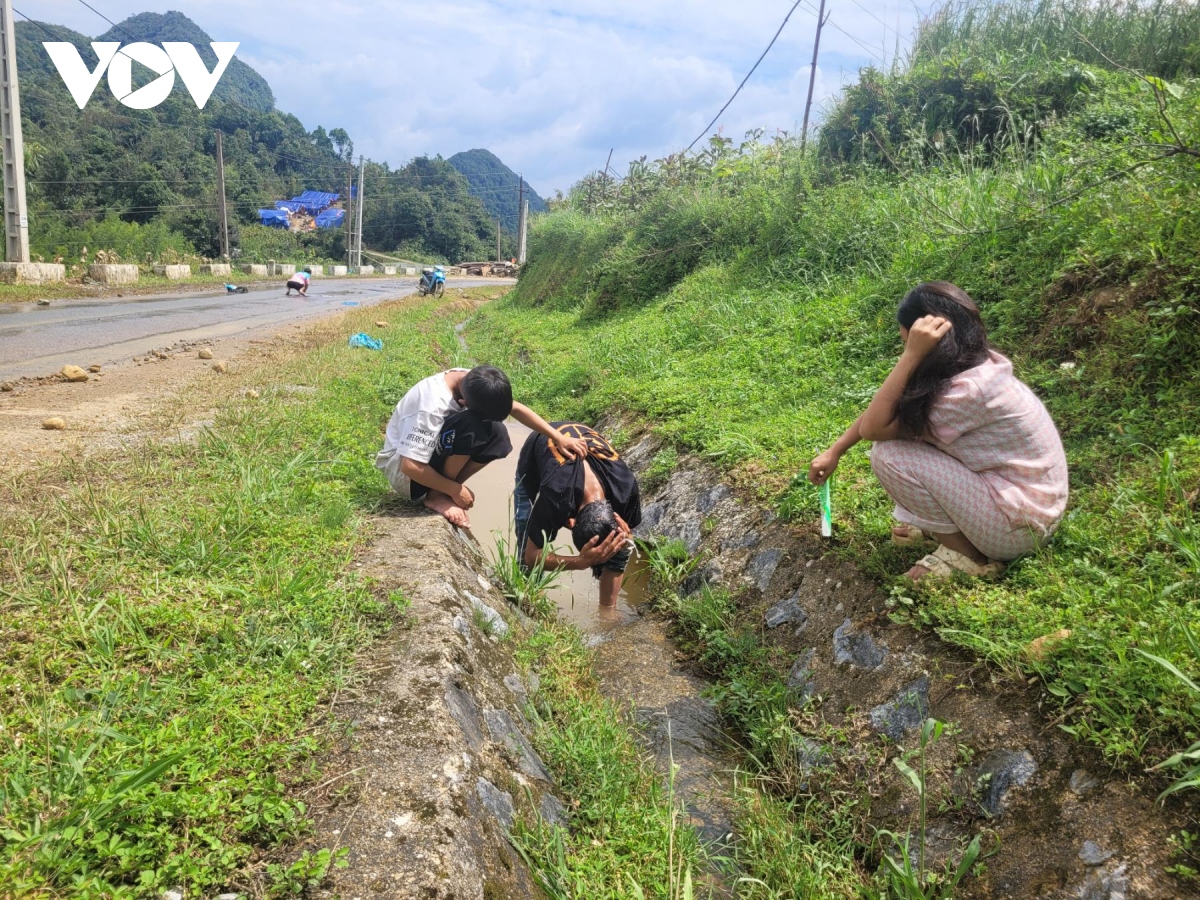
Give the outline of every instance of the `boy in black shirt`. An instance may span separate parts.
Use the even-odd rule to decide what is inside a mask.
[[[640,490],[635,476],[604,437],[584,424],[554,421],[550,427],[568,437],[584,441],[589,449],[586,458],[569,459],[542,434],[530,434],[522,448],[517,466],[514,499],[517,540],[527,567],[541,560],[546,569],[592,569],[593,576],[600,579],[600,606],[614,606],[631,552],[630,531],[641,522]],[[553,552],[548,546],[561,527],[570,527],[578,556],[566,556]]]

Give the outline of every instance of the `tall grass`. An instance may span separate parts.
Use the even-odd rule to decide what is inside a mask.
[[[1189,0],[1006,0],[997,3],[986,0],[949,0],[919,26],[910,59],[915,63],[934,59],[946,53],[964,51],[988,57],[1019,57],[1031,68],[1067,57],[1091,65],[1107,68],[1112,62],[1167,79],[1183,79],[1200,73],[1200,7]]]

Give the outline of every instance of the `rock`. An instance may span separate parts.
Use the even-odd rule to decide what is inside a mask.
[[[1006,811],[1011,789],[1026,785],[1038,771],[1037,763],[1027,750],[1018,751],[996,750],[987,755],[975,773],[974,782],[982,794],[980,801],[985,812],[992,817],[998,817]]]
[[[217,900],[242,900],[242,895],[237,893],[224,893],[217,895]]]
[[[482,600],[469,592],[465,593],[474,610],[486,620],[493,636],[500,638],[506,637],[509,631],[509,627],[500,614]]]
[[[730,491],[725,485],[719,484],[698,495],[696,502],[696,508],[700,513],[705,514],[711,511],[719,501],[730,495]]]
[[[65,421],[59,417],[52,417],[45,419],[42,423],[42,428],[46,430],[65,430],[67,426]]]
[[[40,299],[36,302],[38,306],[50,306],[50,300],[46,299]]]
[[[729,538],[722,542],[721,549],[726,552],[729,552],[753,548],[759,544],[761,540],[761,536],[756,532],[751,530],[744,533],[738,537]]]
[[[484,777],[478,777],[477,782],[477,793],[484,806],[501,824],[507,830],[513,826],[515,810],[512,797],[508,792],[502,791]]]
[[[551,779],[542,762],[528,740],[505,710],[489,709],[484,712],[484,720],[493,740],[505,747],[511,757],[515,758],[521,772],[530,777],[550,783]]]
[[[1089,840],[1084,842],[1078,856],[1087,866],[1096,866],[1105,862],[1113,856],[1115,851],[1101,849],[1099,845]]]
[[[849,664],[859,668],[876,669],[882,665],[888,653],[887,646],[877,645],[870,635],[853,631],[851,621],[848,617],[835,631],[833,639],[834,661],[837,665]]]
[[[870,719],[873,729],[886,735],[895,742],[899,742],[907,731],[918,729],[928,716],[930,679],[924,675],[915,682],[902,689],[892,701],[878,706],[871,710]]]
[[[245,395],[248,399],[255,400],[259,399],[261,395],[259,391],[255,389],[248,389],[245,393]]]
[[[0,384],[0,392],[11,392],[15,390],[16,386],[14,382],[10,381],[6,381]]]
[[[1029,643],[1025,649],[1025,656],[1032,661],[1042,661],[1051,655],[1063,641],[1070,637],[1072,633],[1070,629],[1065,628],[1039,637]]]
[[[801,627],[808,621],[808,613],[799,604],[799,591],[797,590],[791,597],[772,606],[767,612],[764,619],[766,627],[772,629],[788,623],[795,623]]]
[[[463,616],[459,615],[454,618],[452,624],[455,630],[466,640],[469,646],[471,641],[470,624]]]
[[[184,900],[184,896],[183,892],[177,889],[165,890],[161,895],[161,900]]]
[[[826,745],[817,741],[803,737],[798,737],[794,746],[794,753],[802,773],[807,775],[816,770],[828,767],[832,761],[832,754]]]
[[[503,683],[514,695],[523,706],[528,700],[528,696],[525,684],[523,680],[519,674],[513,673],[503,678]]]
[[[85,370],[78,366],[72,365],[66,365],[60,372],[61,376],[70,382],[85,382],[89,380],[90,376]]]
[[[1129,886],[1129,881],[1126,864],[1121,864],[1111,871],[1103,869],[1092,869],[1083,883],[1076,890],[1074,895],[1082,900],[1126,900]]]
[[[782,557],[783,553],[782,549],[772,548],[759,553],[749,561],[746,572],[761,592],[765,593]]]
[[[102,366],[98,364],[94,364],[89,366],[87,371],[90,373],[97,374],[101,373],[102,369]]]
[[[802,697],[807,697],[814,693],[815,685],[813,681],[811,668],[815,655],[815,648],[810,648],[799,656],[788,672],[786,682],[789,687],[798,691]]]
[[[638,537],[648,538],[659,533],[659,527],[665,516],[667,505],[662,502],[653,502],[643,507],[642,514],[642,522],[633,530]]]
[[[224,361],[216,361],[212,366],[213,371],[219,374],[224,374],[228,372],[228,364]]]
[[[386,321],[380,320],[375,322],[375,326],[379,328],[385,328],[389,327],[389,323]]]
[[[702,568],[688,575],[680,585],[679,592],[684,596],[690,596],[698,592],[708,585],[720,582],[723,572],[719,563],[714,561],[709,563]]]
[[[1081,768],[1073,771],[1069,779],[1069,786],[1071,791],[1078,795],[1083,795],[1099,786],[1099,781],[1086,770]]]
[[[212,360],[214,355],[213,352],[210,348],[201,348],[198,352],[198,358],[204,360]]]
[[[560,827],[566,827],[568,823],[568,815],[566,806],[554,795],[548,792],[543,795],[538,807],[539,814],[544,822]]]
[[[448,684],[444,697],[447,708],[462,730],[472,750],[477,753],[481,751],[485,740],[483,730],[480,723],[480,717],[478,707],[472,696],[453,684]]]

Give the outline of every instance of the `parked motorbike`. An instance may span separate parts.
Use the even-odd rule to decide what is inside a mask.
[[[421,296],[432,295],[439,298],[444,294],[446,276],[444,270],[440,265],[435,267],[427,267],[422,270],[422,275],[418,286],[418,290]]]

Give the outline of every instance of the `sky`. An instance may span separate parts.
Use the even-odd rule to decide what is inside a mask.
[[[642,155],[654,160],[686,148],[727,101],[788,14],[792,0],[508,0],[167,0],[86,0],[115,23],[139,12],[181,10],[217,41],[241,41],[237,57],[266,77],[281,109],[298,117],[308,129],[343,127],[351,134],[357,153],[398,166],[421,154],[449,156],[478,146],[491,150],[546,197],[567,189],[583,175],[603,168],[610,150],[617,174]],[[864,65],[891,66],[898,45],[902,58],[919,17],[933,0],[863,0],[827,0],[830,21],[823,31],[814,89],[813,118]],[[714,128],[739,141],[750,128],[797,133],[803,118],[819,0],[801,0],[771,51]],[[16,7],[25,15],[97,36],[110,26],[80,0],[19,0]]]

